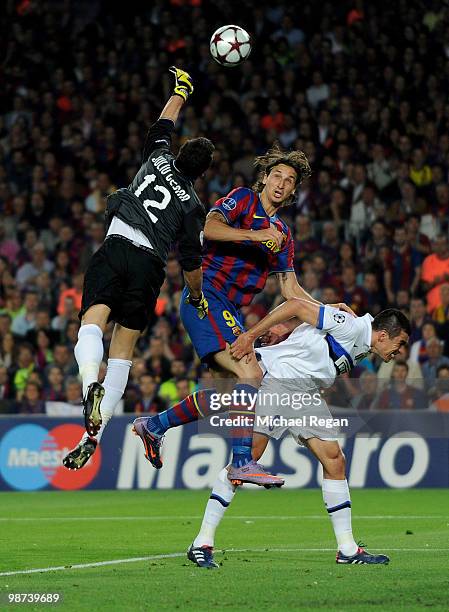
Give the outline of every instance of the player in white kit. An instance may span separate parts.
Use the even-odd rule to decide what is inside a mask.
[[[238,359],[253,352],[254,341],[275,325],[285,322],[291,333],[287,339],[277,345],[255,349],[264,375],[257,401],[252,450],[254,459],[259,461],[271,437],[277,439],[287,432],[313,453],[323,466],[322,494],[324,502],[332,523],[337,542],[337,563],[352,564],[386,564],[390,559],[384,555],[373,555],[357,545],[352,535],[350,494],[345,474],[345,459],[336,437],[337,431],[321,419],[333,419],[319,389],[331,386],[338,375],[349,371],[371,351],[388,363],[408,341],[411,324],[401,311],[394,309],[384,310],[374,318],[369,314],[358,318],[327,305],[321,305],[294,297],[276,308],[251,329],[239,336],[231,348],[232,355]],[[228,480],[226,467],[220,472],[207,505],[200,531],[188,551],[188,558],[199,566],[209,568],[218,567],[213,558],[214,535],[217,527],[234,496],[237,486]],[[287,396],[289,400],[273,401]]]

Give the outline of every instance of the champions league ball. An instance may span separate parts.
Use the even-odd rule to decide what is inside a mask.
[[[226,25],[216,30],[211,38],[210,45],[211,55],[216,62],[225,67],[232,67],[240,65],[249,55],[251,51],[251,42],[249,34],[245,30],[238,26],[234,25]]]

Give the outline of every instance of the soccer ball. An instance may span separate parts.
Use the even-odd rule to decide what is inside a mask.
[[[249,55],[251,51],[250,35],[241,27],[234,25],[226,25],[216,30],[211,38],[210,45],[211,54],[214,60],[224,67],[232,67],[237,66],[243,62]]]

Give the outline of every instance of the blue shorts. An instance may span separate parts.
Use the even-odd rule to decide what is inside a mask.
[[[188,291],[186,286],[183,291],[180,307],[180,314],[182,322],[200,359],[206,362],[210,356],[225,349],[227,344],[232,344],[235,340],[245,329],[241,321],[241,314],[233,303],[208,283],[203,283],[203,291],[208,303],[209,309],[208,316],[203,319],[199,319],[197,310],[185,301]]]

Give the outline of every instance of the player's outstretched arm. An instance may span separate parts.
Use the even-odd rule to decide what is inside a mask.
[[[277,248],[281,248],[284,237],[282,233],[277,230],[274,226],[261,230],[239,229],[228,225],[220,212],[212,210],[207,217],[205,228],[205,238],[209,240],[228,242],[247,241],[257,242],[272,241],[276,244]]]
[[[169,150],[171,146],[171,134],[173,131],[180,112],[182,108],[189,96],[193,91],[193,86],[191,78],[186,72],[175,67],[171,67],[170,70],[175,76],[175,82],[172,96],[169,99],[163,109],[158,121],[151,126],[148,132],[143,150],[142,160],[145,161],[155,149],[164,149]]]
[[[175,83],[172,96],[169,99],[163,109],[159,118],[169,120],[175,124],[178,118],[180,111],[187,100],[194,90],[192,80],[188,73],[172,65],[169,70],[175,76]]]
[[[231,354],[235,359],[239,359],[252,352],[255,340],[265,333],[273,326],[295,318],[301,322],[305,322],[317,327],[319,318],[320,304],[299,298],[291,298],[273,310],[254,326],[246,332],[240,335],[237,339],[231,346]]]
[[[175,124],[178,118],[180,112],[185,102],[180,96],[172,95],[167,102],[163,109],[159,118],[159,120],[169,120]]]
[[[175,79],[175,83],[172,96],[170,97],[162,111],[159,119],[167,119],[176,123],[181,109],[194,90],[192,80],[188,73],[172,65],[169,70],[174,74]]]
[[[287,300],[291,298],[300,298],[319,305],[323,305],[318,301],[316,300],[305,291],[298,282],[294,271],[288,271],[286,272],[281,272],[277,274],[280,284],[281,295]],[[329,304],[329,305],[348,313],[355,317],[357,316],[353,310],[349,306],[344,303]]]
[[[320,303],[316,300],[305,291],[298,282],[296,275],[294,271],[288,271],[284,272],[281,272],[277,274],[278,279],[280,284],[280,289],[282,297],[287,300],[295,297],[307,300],[314,303],[318,304]]]

